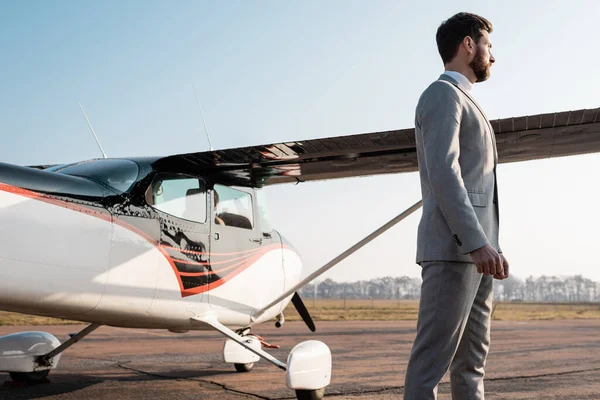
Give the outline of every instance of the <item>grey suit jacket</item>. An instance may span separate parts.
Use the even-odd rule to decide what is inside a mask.
[[[488,244],[501,251],[498,241],[499,217],[496,176],[497,154],[495,138],[492,126],[480,107],[468,93],[462,90],[454,79],[444,74],[424,91],[417,105],[415,119],[415,136],[423,200],[423,211],[418,230],[417,253],[417,263],[428,261],[449,261],[472,262],[470,252]]]

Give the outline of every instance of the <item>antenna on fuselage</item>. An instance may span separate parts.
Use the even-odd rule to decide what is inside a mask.
[[[212,146],[211,141],[207,127],[198,96],[194,85],[193,84],[193,88],[194,92],[197,102],[200,113],[204,127],[206,135],[208,140],[210,151],[214,151]]]
[[[94,130],[82,106],[80,102],[78,102],[80,108],[83,114],[84,118],[85,118],[90,129],[92,133],[101,152],[102,152],[103,158],[107,158],[107,156],[102,147]]]

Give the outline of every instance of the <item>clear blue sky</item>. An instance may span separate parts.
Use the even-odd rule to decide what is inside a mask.
[[[388,1],[226,1],[148,1],[0,1],[0,136],[0,161],[24,165],[68,162],[100,156],[76,103],[81,101],[109,157],[158,155],[207,150],[207,145],[191,85],[197,88],[215,148],[222,148],[413,127],[414,106],[422,90],[444,70],[435,45],[435,32],[441,21],[460,11],[476,12],[491,20],[495,28],[491,36],[496,61],[489,81],[475,86],[474,94],[492,119],[600,106],[600,57],[597,28],[600,3],[593,1],[548,2],[542,1],[436,1],[410,2]],[[600,281],[600,261],[596,255],[600,214],[598,208],[600,154],[500,166],[501,244],[516,276],[581,274]],[[301,250],[310,272],[421,198],[417,174],[406,174],[273,187],[268,189],[275,226]],[[418,213],[325,275],[344,282],[380,276],[419,275],[420,269],[414,262]]]

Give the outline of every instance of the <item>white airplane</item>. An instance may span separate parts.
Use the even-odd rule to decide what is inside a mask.
[[[287,386],[296,391],[297,399],[321,399],[331,378],[331,352],[322,341],[304,341],[292,349],[285,363],[266,353],[261,339],[249,332],[254,326],[275,319],[278,327],[284,323],[283,310],[291,300],[311,330],[316,328],[296,291],[419,208],[419,202],[301,281],[302,263],[295,249],[271,226],[261,187],[274,184],[413,171],[418,170],[413,129],[399,130],[152,158],[114,159],[95,159],[67,165],[25,167],[0,163],[0,306],[2,310],[81,321],[91,324],[63,343],[47,332],[23,332],[0,338],[0,371],[8,372],[14,381],[32,382],[45,379],[51,369],[57,368],[62,352],[101,325],[131,328],[164,329],[177,333],[192,330],[216,330],[226,337],[223,353],[225,362],[232,363],[239,372],[250,370],[261,357],[285,371]],[[496,134],[500,163],[595,152],[600,151],[600,108],[491,121]]]

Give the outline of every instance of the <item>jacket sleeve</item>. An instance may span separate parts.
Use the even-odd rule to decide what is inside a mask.
[[[444,82],[436,82],[425,92],[417,109],[416,122],[419,126],[423,144],[425,165],[430,185],[437,203],[448,224],[453,235],[453,239],[462,254],[467,254],[488,244],[489,242],[479,222],[468,196],[461,174],[461,168],[459,164],[460,146],[459,138],[462,107],[459,96],[451,85]]]

